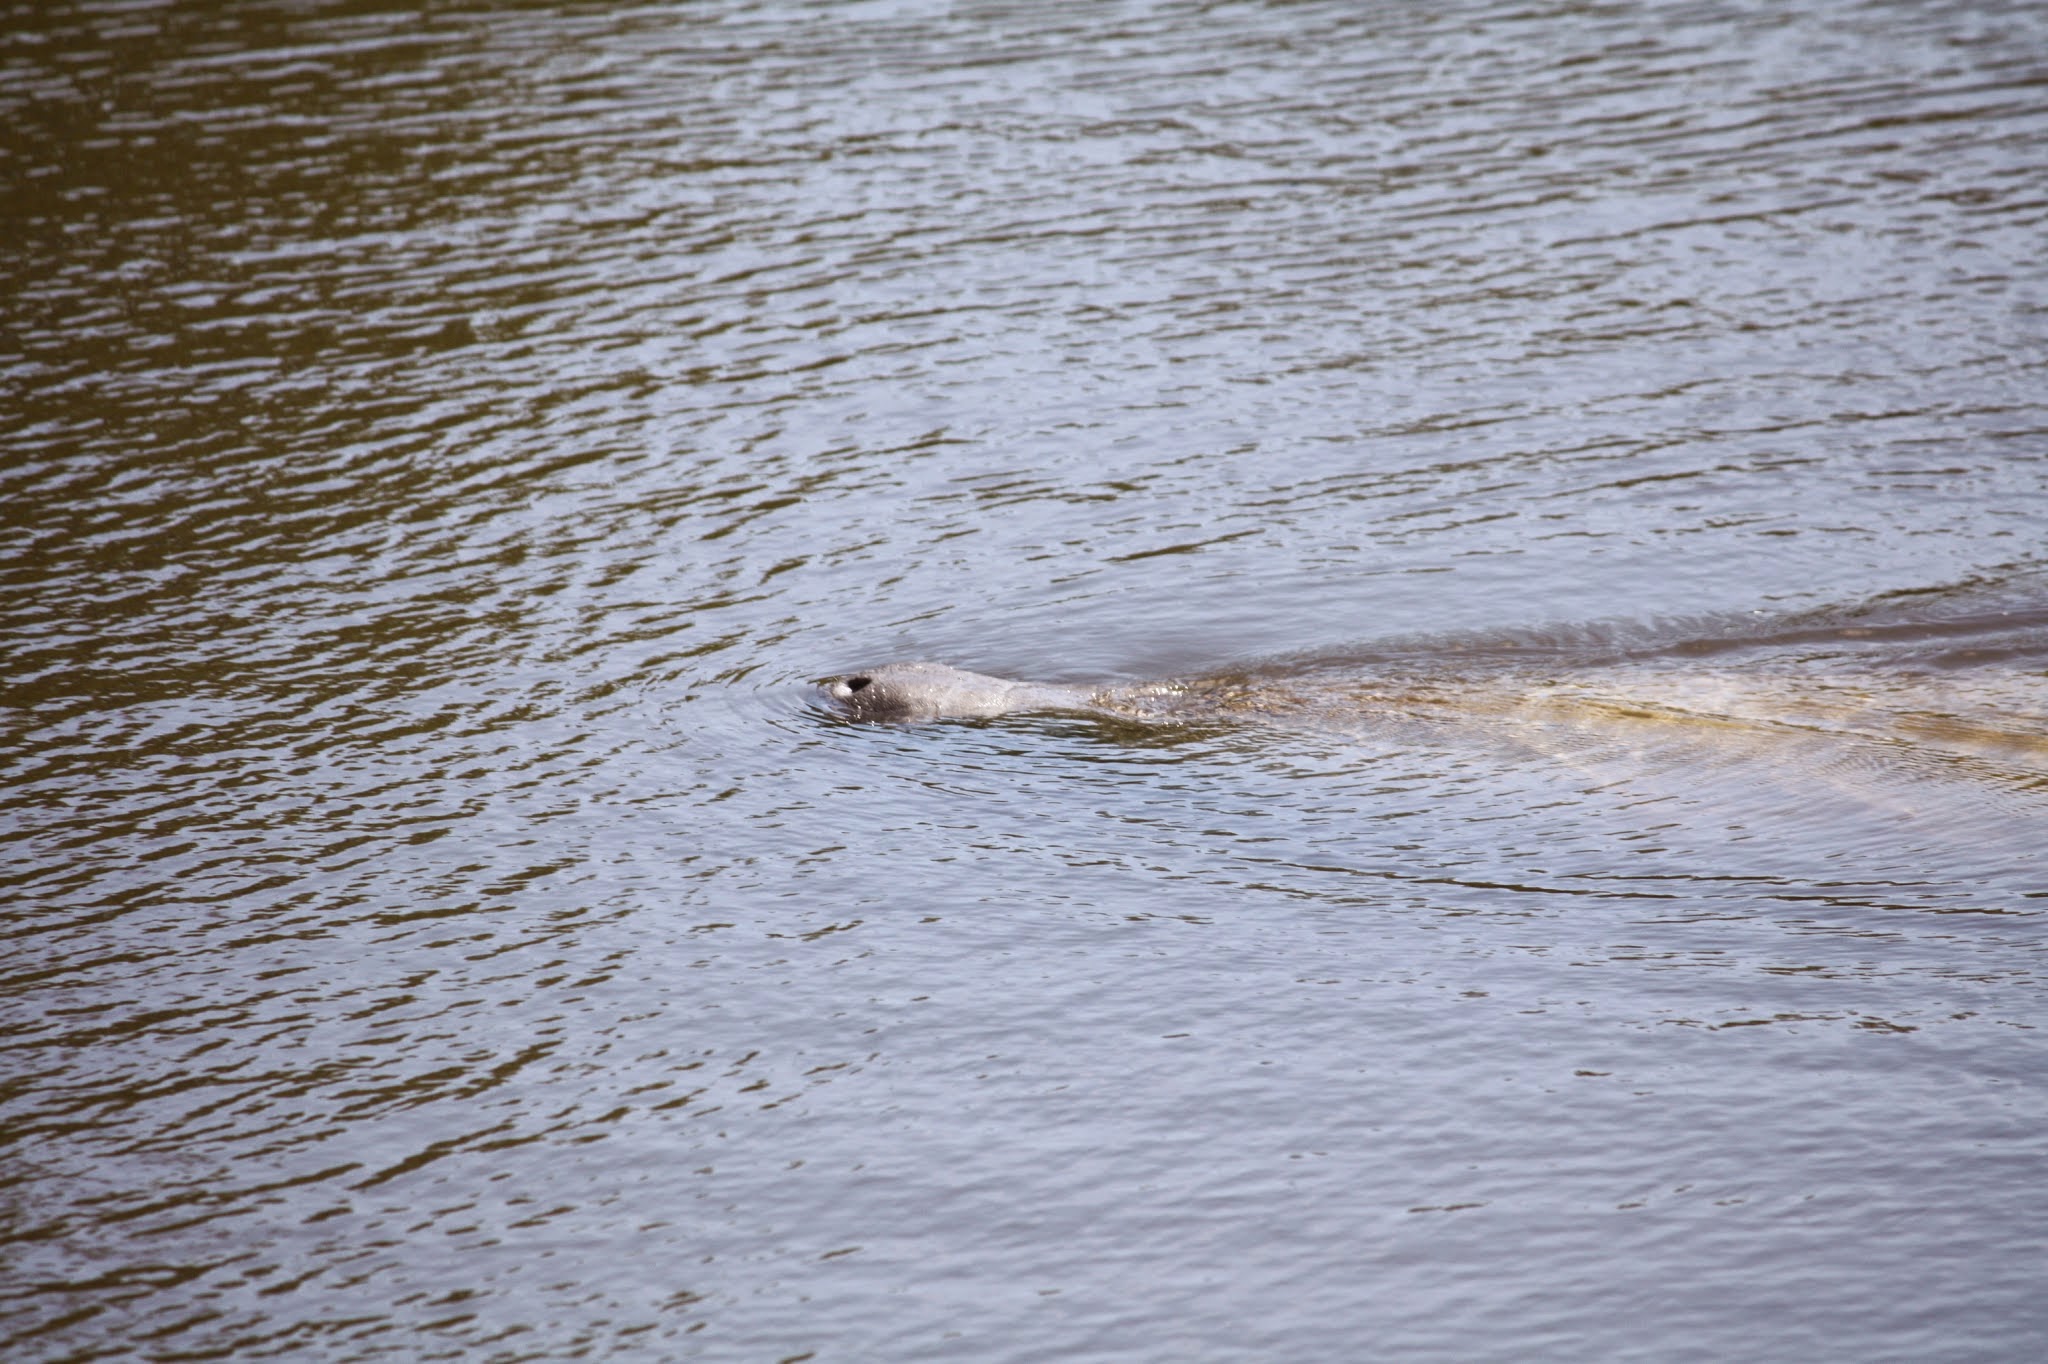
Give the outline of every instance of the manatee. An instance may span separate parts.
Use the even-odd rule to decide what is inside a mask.
[[[1896,689],[1819,675],[1702,673],[1616,666],[1558,672],[1552,667],[1459,669],[1438,658],[1433,666],[1330,670],[1258,670],[1122,685],[1067,685],[1002,678],[934,662],[898,662],[826,679],[817,685],[830,704],[855,721],[889,723],[986,719],[1032,713],[1081,715],[1145,727],[1195,727],[1252,722],[1363,735],[1410,743],[1465,735],[1579,765],[1607,756],[1668,767],[1699,759],[1708,750],[1728,757],[1742,752],[1805,768],[1926,767],[1929,763],[1990,765],[1976,774],[2038,787],[2048,768],[2048,723],[2039,708],[2039,679],[2020,676],[2015,694],[1987,690],[1968,705],[1960,689],[1926,676],[1896,679]]]

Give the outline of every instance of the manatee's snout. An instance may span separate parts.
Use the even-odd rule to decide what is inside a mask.
[[[849,676],[830,678],[819,684],[819,690],[841,709],[856,713],[862,708],[862,694],[872,687],[874,678],[865,674],[854,674]]]
[[[855,675],[842,678],[831,679],[823,685],[827,693],[837,700],[844,702],[850,701],[859,693],[871,686],[873,678],[863,675]]]
[[[914,671],[904,665],[887,665],[882,668],[827,678],[819,684],[819,691],[834,708],[855,719],[873,721],[901,721],[928,717],[928,709],[918,703],[924,699],[915,683],[922,679],[898,675]]]

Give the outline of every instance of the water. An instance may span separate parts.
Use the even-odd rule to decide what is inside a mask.
[[[0,1335],[11,1358],[946,1359],[2035,1359],[2048,1338],[2041,832],[2048,824],[2047,20],[2035,5],[708,4],[643,7],[13,6],[0,41],[0,592],[6,784],[0,798]],[[900,727],[847,725],[817,708],[811,678],[895,657],[1069,683],[1234,678],[1251,705],[1176,724],[1049,716]]]

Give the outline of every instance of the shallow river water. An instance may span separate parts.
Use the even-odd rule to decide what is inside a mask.
[[[2030,1360],[2048,1333],[2048,10],[2034,3],[716,3],[386,7],[307,3],[7,5],[0,57],[0,1343],[6,1359],[1454,1360]],[[897,726],[847,720],[811,683],[896,658],[1195,699],[1144,715],[1057,713]]]

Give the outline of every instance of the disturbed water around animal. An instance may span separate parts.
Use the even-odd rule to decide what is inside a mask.
[[[2046,1342],[2048,650],[2048,12],[2033,4],[872,4],[639,7],[12,6],[0,42],[0,753],[0,1340],[11,1359],[2025,1359]],[[1133,705],[907,725],[848,721],[814,682],[903,658],[1117,693]]]

